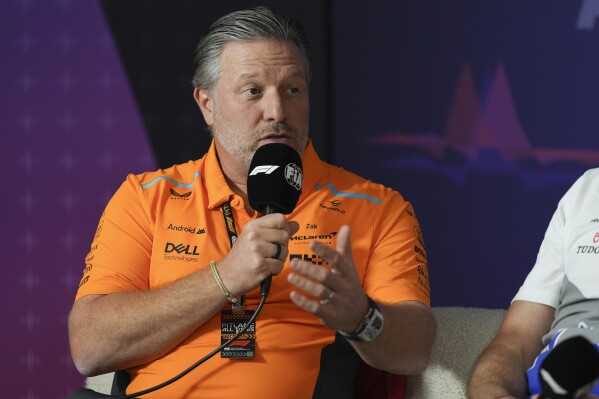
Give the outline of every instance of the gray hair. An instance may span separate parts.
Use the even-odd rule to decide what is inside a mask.
[[[302,55],[307,81],[310,82],[310,69],[309,48],[304,29],[301,24],[290,17],[262,5],[251,9],[232,12],[222,17],[213,23],[206,34],[200,41],[196,48],[195,63],[195,71],[192,83],[194,87],[213,90],[221,73],[220,58],[224,47],[228,42],[239,41],[274,40],[290,41],[297,45]]]

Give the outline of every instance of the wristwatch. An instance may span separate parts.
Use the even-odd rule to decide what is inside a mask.
[[[370,342],[378,336],[382,330],[384,323],[384,316],[380,309],[374,300],[367,296],[369,305],[369,309],[366,315],[354,333],[347,333],[342,331],[338,331],[340,335],[347,339],[362,342]]]

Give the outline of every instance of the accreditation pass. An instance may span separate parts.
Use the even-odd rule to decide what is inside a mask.
[[[242,359],[250,359],[254,358],[255,354],[256,330],[255,321],[249,325],[247,329],[228,345],[223,348],[221,352],[221,358]],[[235,314],[230,310],[221,310],[221,345],[233,337],[238,331],[243,329],[249,321],[253,315],[255,311],[247,310],[240,314]]]

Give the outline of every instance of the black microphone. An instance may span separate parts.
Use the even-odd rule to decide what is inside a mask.
[[[247,182],[247,193],[250,206],[264,215],[275,213],[289,214],[293,211],[299,199],[301,193],[303,174],[301,157],[293,147],[283,143],[270,143],[259,147],[254,154],[250,164]],[[269,292],[272,276],[268,276],[261,284],[262,295],[266,296]]]
[[[543,361],[539,373],[539,377],[542,391],[538,399],[580,399],[590,392],[599,377],[599,354],[591,342],[581,336],[575,336],[560,343],[551,351]]]

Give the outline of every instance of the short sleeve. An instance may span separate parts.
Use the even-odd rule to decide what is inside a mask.
[[[423,235],[417,217],[411,204],[403,199],[396,191],[390,190],[373,220],[373,241],[364,280],[364,289],[370,296],[383,302],[392,303],[407,301],[418,301],[430,306],[430,293],[427,258]]]
[[[136,176],[130,174],[127,179],[116,192],[109,202],[102,215],[92,242],[90,251],[86,258],[84,271],[76,297],[76,301],[86,295],[97,294],[107,294],[119,291],[146,290],[149,285],[149,271],[153,237],[152,218],[148,211],[140,182]]]
[[[549,225],[539,251],[536,263],[513,300],[524,300],[541,303],[556,308],[560,303],[560,298],[565,279],[568,273],[568,264],[575,263],[571,253],[577,239],[578,231],[583,225],[591,225],[596,221],[591,220],[596,208],[598,193],[599,169],[590,169],[583,174],[572,186],[560,201]],[[578,269],[573,276],[568,277],[572,283],[572,278],[579,279],[583,275]],[[582,286],[585,281],[593,281],[591,277],[578,282]],[[592,291],[594,286],[590,285]]]
[[[513,300],[522,300],[540,303],[556,308],[559,303],[559,297],[562,283],[565,273],[564,240],[564,219],[563,210],[559,205],[551,220],[542,243],[540,247],[536,262],[526,279]]]

